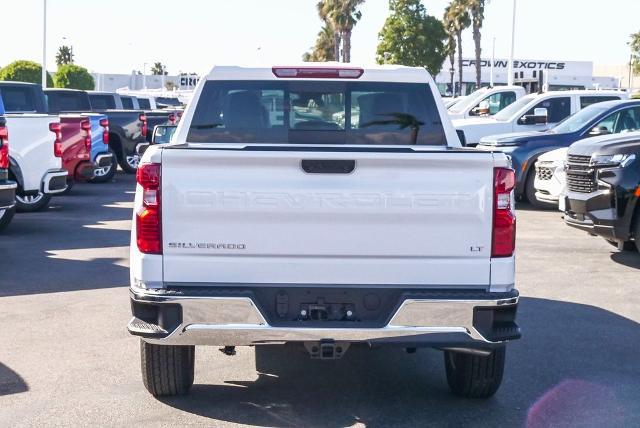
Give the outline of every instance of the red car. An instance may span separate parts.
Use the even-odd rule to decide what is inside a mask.
[[[68,183],[70,189],[75,181],[88,181],[94,177],[95,166],[91,158],[91,144],[92,140],[91,129],[91,121],[87,116],[78,114],[60,114],[60,127],[61,141],[55,148],[60,152],[56,154],[62,158],[62,167],[68,171]],[[108,126],[106,122],[103,124],[101,120],[102,127]]]

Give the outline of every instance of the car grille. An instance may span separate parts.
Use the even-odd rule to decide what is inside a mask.
[[[595,176],[595,170],[590,165],[590,156],[568,155],[567,160],[566,180],[567,184],[567,188],[571,191],[582,193],[590,193],[597,190],[597,184]]]
[[[538,180],[551,180],[553,175],[553,171],[551,168],[543,166],[538,166],[537,164],[536,168],[536,172]]]

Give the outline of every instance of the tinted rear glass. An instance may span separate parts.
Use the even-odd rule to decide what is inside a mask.
[[[140,108],[143,109],[151,109],[151,105],[149,100],[144,98],[138,98],[138,103]]]
[[[91,105],[93,109],[97,110],[116,109],[115,101],[113,96],[109,95],[89,94]]]
[[[15,112],[37,112],[36,101],[33,94],[33,90],[29,87],[8,86],[0,88],[0,93],[2,97],[6,113]]]
[[[615,100],[620,100],[621,98],[617,96],[581,96],[580,98],[581,108],[584,108],[590,105],[595,104],[601,102]]]
[[[121,101],[123,106],[123,109],[130,110],[134,109],[133,99],[128,97],[121,97]]]
[[[87,112],[91,111],[91,107],[88,95],[83,92],[52,92],[48,91],[45,93],[47,98],[49,111],[50,113],[71,112]]]
[[[209,81],[205,85],[198,101],[188,136],[188,142],[226,143],[319,144],[446,145],[446,140],[437,109],[428,84],[324,81]]]

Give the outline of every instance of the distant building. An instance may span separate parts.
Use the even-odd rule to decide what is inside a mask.
[[[616,76],[620,78],[621,83],[621,87],[628,89],[631,88],[632,92],[636,92],[640,91],[640,74],[630,74],[630,69],[629,64],[610,65],[596,64],[594,67],[594,73],[596,76],[607,75]]]
[[[517,59],[514,63],[514,83],[528,86],[529,91],[538,90],[537,84],[542,73],[543,84],[548,90],[569,89],[617,88],[622,87],[621,76],[616,74],[610,74],[606,76],[594,74],[593,62],[584,61],[541,60]],[[466,58],[462,59],[462,94],[468,94],[476,90],[476,74],[475,59]],[[451,86],[451,66],[448,60],[443,65],[441,72],[435,78],[436,82],[441,93],[451,94],[454,90]],[[508,81],[508,59],[495,59],[493,70],[493,81],[495,85],[505,85]],[[482,68],[481,77],[483,86],[489,84],[491,80],[491,59],[481,59]],[[453,77],[455,89],[459,87],[458,65],[456,60],[453,70]]]
[[[169,75],[165,76],[157,75],[144,75],[136,73],[128,74],[114,74],[92,73],[95,83],[95,90],[110,91],[127,88],[131,90],[154,89],[168,89],[168,87],[184,90],[191,90],[195,88],[200,77],[194,74]]]

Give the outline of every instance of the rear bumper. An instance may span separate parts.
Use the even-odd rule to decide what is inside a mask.
[[[112,153],[102,153],[97,155],[95,161],[94,160],[95,167],[100,168],[106,168],[112,166],[114,162]]]
[[[65,191],[67,187],[67,183],[68,171],[64,169],[59,169],[57,170],[51,170],[47,172],[44,176],[42,180],[42,189],[43,193],[48,194],[55,194],[60,193]]]
[[[0,210],[8,209],[12,208],[15,204],[15,194],[17,186],[17,183],[12,181],[4,180],[0,182]]]
[[[233,296],[226,292],[216,292],[214,287],[206,287],[206,291],[189,294],[147,290],[132,286],[130,293],[133,317],[128,326],[128,332],[154,344],[181,345],[243,346],[294,342],[339,341],[412,346],[437,347],[491,348],[520,337],[520,331],[515,321],[519,296],[516,290],[504,293],[456,291],[426,291],[422,293],[423,298],[417,298],[415,293],[404,293],[383,324],[377,327],[366,328],[367,323],[352,321],[309,321],[277,322],[250,291]]]

